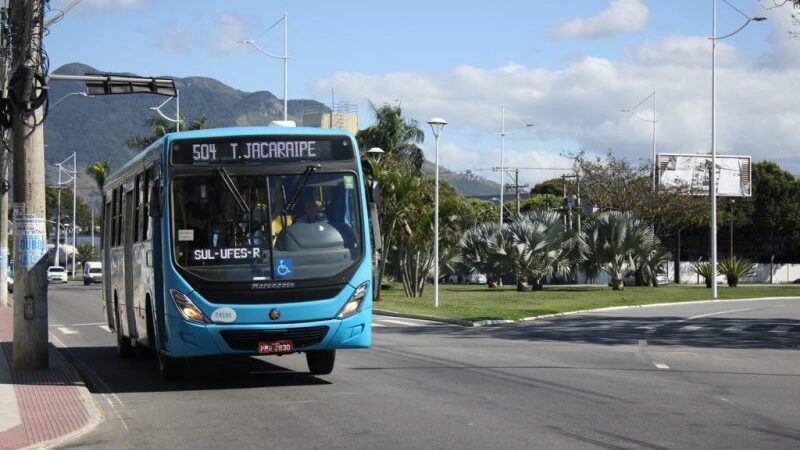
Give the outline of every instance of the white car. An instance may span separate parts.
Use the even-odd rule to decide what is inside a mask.
[[[467,280],[467,284],[486,284],[487,282],[487,277],[485,274],[477,273],[472,273],[468,275]]]
[[[47,278],[48,282],[60,282],[67,283],[68,279],[67,273],[64,267],[56,266],[52,266],[47,269]]]

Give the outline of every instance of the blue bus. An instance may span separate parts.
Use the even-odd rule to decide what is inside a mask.
[[[116,332],[119,356],[126,360],[140,354],[155,354],[163,378],[181,378],[187,358],[216,355],[280,355],[304,352],[311,374],[328,374],[333,370],[336,349],[367,348],[371,343],[371,321],[375,260],[373,253],[380,245],[374,176],[370,164],[361,158],[354,136],[344,131],[314,128],[291,128],[270,126],[210,129],[170,133],[161,138],[107,178],[103,190],[103,298],[109,327]]]

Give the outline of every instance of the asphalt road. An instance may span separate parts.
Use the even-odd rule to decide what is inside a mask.
[[[255,448],[310,449],[348,448],[369,449],[575,449],[800,448],[800,352],[800,299],[723,302],[620,310],[497,327],[473,328],[375,315],[374,346],[369,350],[339,351],[334,374],[322,377],[307,375],[304,356],[233,359],[204,359],[193,363],[187,380],[167,382],[160,380],[153,360],[121,361],[116,356],[114,335],[104,329],[99,286],[50,286],[50,340],[62,343],[85,379],[105,419],[96,430],[70,443],[68,447],[98,449],[190,449],[199,448],[240,449]]]

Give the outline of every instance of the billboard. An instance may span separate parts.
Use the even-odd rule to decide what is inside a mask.
[[[688,190],[690,195],[709,195],[711,155],[703,154],[672,154],[662,153],[657,156],[659,186],[663,188],[677,188],[682,187]],[[751,197],[751,156],[717,155],[716,160],[715,179],[717,195],[725,197]]]

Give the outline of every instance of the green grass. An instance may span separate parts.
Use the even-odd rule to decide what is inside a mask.
[[[491,289],[484,286],[440,285],[439,308],[433,308],[433,289],[431,285],[426,285],[423,296],[419,298],[405,298],[401,285],[383,290],[381,300],[374,304],[375,309],[453,319],[469,320],[506,319],[512,320],[557,313],[616,306],[626,306],[658,303],[706,300],[711,299],[711,290],[704,287],[690,286],[628,287],[621,291],[614,291],[609,287],[555,287],[533,292],[517,292],[514,285]],[[718,299],[726,299],[769,297],[800,297],[800,285],[741,285],[736,288],[718,286]]]

